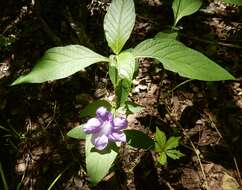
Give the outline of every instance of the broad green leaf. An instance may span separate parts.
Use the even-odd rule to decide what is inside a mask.
[[[106,39],[108,42],[109,47],[112,49],[115,54],[119,54],[124,45],[129,38],[133,29],[135,22],[135,11],[134,4],[133,0],[112,0],[112,2],[105,16],[104,21],[104,28]]]
[[[156,34],[155,38],[162,39],[167,39],[167,38],[176,40],[176,39],[178,35],[178,33],[176,32],[160,32]]]
[[[144,107],[137,104],[133,102],[127,101],[126,104],[126,106],[131,113],[135,113],[140,112],[144,109]]]
[[[97,151],[94,146],[91,142],[91,135],[87,135],[86,138],[86,144],[85,148],[86,154],[86,163],[87,173],[89,177],[90,182],[95,185],[103,179],[108,173],[118,153],[117,146],[114,144],[109,144],[109,146],[102,151]]]
[[[116,56],[112,55],[110,56],[109,71],[108,71],[110,79],[114,87],[114,90],[118,84],[119,79],[117,67],[117,63]]]
[[[123,131],[125,132],[127,140],[128,145],[135,148],[142,149],[150,149],[154,147],[154,141],[146,134],[140,131],[136,130],[127,130]]]
[[[96,110],[100,107],[104,107],[108,109],[110,111],[112,107],[112,106],[108,101],[104,100],[96,100],[98,101],[94,101],[86,106],[80,113],[80,117],[88,117],[86,116],[92,117],[96,116]]]
[[[85,139],[86,137],[86,135],[83,130],[83,125],[76,127],[70,130],[67,134],[67,136],[72,138],[79,139]]]
[[[134,73],[136,68],[136,64],[134,55],[130,52],[129,51],[125,51],[118,55],[114,56],[110,56],[109,73],[110,78],[115,88],[117,87],[119,80],[123,79],[127,79],[131,82],[133,78]]]
[[[133,54],[129,52],[125,52],[116,56],[117,60],[117,68],[119,76],[119,78],[123,79],[125,78],[131,81],[132,81],[134,72],[135,70],[135,58]]]
[[[182,17],[190,15],[198,11],[202,4],[202,0],[174,0],[172,6],[174,17],[174,25],[178,24],[177,23]]]
[[[44,55],[37,63],[34,67],[31,72],[24,76],[20,76],[12,85],[23,83],[38,83],[45,82],[51,80],[61,79],[69,76],[81,70],[83,70],[87,67],[97,62],[108,62],[109,59],[100,55],[89,49],[83,46],[77,45],[70,45],[62,47],[57,47],[49,49]]]
[[[168,156],[173,159],[178,159],[183,156],[184,156],[184,154],[177,150],[174,149],[166,151],[167,156]]]
[[[177,148],[179,144],[180,137],[175,137],[173,136],[169,138],[166,143],[165,148],[167,150]]]
[[[135,60],[134,73],[136,73],[138,71],[139,67],[139,62],[136,58]],[[127,49],[121,52],[123,53],[127,53],[127,52],[132,54],[132,56],[129,56],[132,57],[133,56],[135,59],[133,52],[134,49],[132,48],[128,48],[130,49]]]
[[[149,39],[142,42],[136,46],[133,52],[136,58],[154,58],[160,61],[163,65],[166,70],[172,71],[178,73],[180,76],[198,80],[209,81],[232,80],[235,78],[231,74],[211,60],[201,53],[197,51],[187,47],[180,42],[172,39],[160,39],[154,38],[156,39]]]
[[[167,157],[165,153],[166,152],[161,152],[159,158],[158,156],[158,161],[161,165],[165,165],[167,162]]]
[[[122,107],[126,101],[127,101],[128,97],[131,87],[131,81],[125,78],[120,80],[118,85],[116,89],[115,88],[116,99],[116,103],[118,109],[121,105]]]
[[[162,150],[165,145],[166,143],[166,136],[164,132],[158,129],[160,128],[156,127],[155,139],[157,143],[158,143]]]
[[[219,0],[219,1],[229,4],[240,6],[242,6],[242,0]]]

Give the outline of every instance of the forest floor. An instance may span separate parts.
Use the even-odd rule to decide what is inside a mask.
[[[182,20],[179,39],[189,46],[202,52],[228,70],[236,77],[236,81],[216,82],[207,82],[183,79],[174,73],[164,71],[161,64],[151,59],[141,59],[139,71],[134,81],[130,99],[144,107],[143,111],[129,116],[129,128],[144,131],[153,138],[156,126],[170,136],[181,136],[180,150],[185,156],[178,160],[168,160],[168,165],[160,166],[156,160],[156,155],[148,150],[129,149],[125,144],[121,149],[117,163],[112,172],[96,187],[90,187],[85,170],[84,142],[70,139],[65,135],[70,129],[81,124],[87,120],[79,117],[79,113],[86,105],[94,100],[102,98],[110,98],[113,94],[113,90],[107,76],[107,66],[102,63],[89,67],[86,72],[80,72],[66,79],[40,84],[28,84],[16,86],[9,86],[21,74],[27,73],[48,48],[59,45],[74,44],[83,44],[103,54],[111,53],[106,42],[102,39],[103,35],[102,21],[107,1],[96,1],[79,3],[75,0],[69,2],[47,1],[41,0],[37,6],[23,1],[17,2],[10,0],[0,10],[0,77],[0,144],[0,160],[10,189],[27,189],[46,190],[55,179],[59,177],[53,189],[103,189],[156,190],[161,189],[174,190],[198,190],[202,189],[219,190],[238,190],[242,188],[242,85],[242,9],[218,4],[210,3],[195,15]],[[153,36],[171,23],[171,10],[156,1],[140,1],[137,5],[137,21],[131,38],[128,42],[127,47],[136,45],[140,41]]]

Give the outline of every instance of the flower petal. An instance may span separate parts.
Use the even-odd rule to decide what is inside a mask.
[[[83,131],[87,134],[96,133],[100,130],[102,125],[101,121],[100,121],[96,118],[92,118],[88,120],[86,124],[84,124]]]
[[[113,129],[116,130],[121,130],[127,128],[128,124],[127,119],[123,117],[118,117],[114,119],[113,122],[114,124]]]
[[[109,113],[105,107],[101,107],[97,109],[96,112],[97,117],[103,120],[106,120],[107,114]]]
[[[111,122],[113,121],[113,116],[111,112],[108,112],[107,116],[107,120]]]
[[[122,142],[126,142],[126,134],[125,136],[124,132],[112,132],[109,136],[108,135],[109,139],[116,142],[117,141]]]
[[[105,147],[106,149],[106,147],[108,143],[108,137],[105,135],[99,136],[96,134],[93,135],[91,140],[96,149],[101,150],[103,150]]]
[[[96,112],[97,118],[101,120],[102,121],[109,121],[113,120],[113,117],[111,112],[107,111],[108,110],[104,107],[99,107],[101,108],[98,108]]]

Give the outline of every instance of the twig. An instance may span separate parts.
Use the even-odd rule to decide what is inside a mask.
[[[159,84],[159,88],[157,98],[156,102],[157,100],[157,105],[159,105],[161,93],[162,88],[164,79],[165,77],[165,70],[163,64],[161,64],[162,69],[161,72],[162,70],[161,75],[161,79],[159,80],[161,80]]]
[[[193,148],[198,160],[201,170],[204,180],[205,185],[204,183],[206,189],[209,190],[209,188],[207,179],[202,163],[200,157],[200,151],[196,148],[194,144],[188,135],[187,136],[185,132],[184,134],[188,139],[190,143]]]
[[[53,108],[53,114],[50,120],[46,126],[45,125],[46,130],[54,120],[55,120],[57,107],[57,103],[55,100]]]
[[[237,175],[239,179],[240,180],[238,180],[241,186],[242,186],[241,176],[240,171],[238,165],[237,160],[234,156],[233,159],[235,166]]]
[[[175,190],[168,181],[162,178],[161,177],[161,181],[171,190]]]

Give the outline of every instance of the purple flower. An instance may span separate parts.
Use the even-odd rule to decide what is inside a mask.
[[[101,150],[103,150],[107,145],[109,141],[118,142],[124,142],[126,141],[126,137],[123,131],[123,129],[127,128],[128,123],[126,118],[120,117],[113,118],[113,117],[112,113],[107,111],[106,107],[101,107],[97,109],[96,113],[96,117],[94,118],[89,119],[86,124],[85,123],[83,129],[86,134],[92,134],[92,142],[96,149]]]

